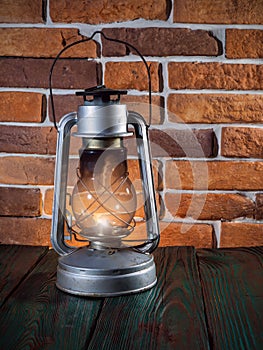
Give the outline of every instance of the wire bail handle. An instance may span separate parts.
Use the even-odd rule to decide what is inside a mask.
[[[58,129],[56,121],[54,101],[53,95],[52,80],[52,76],[55,65],[58,60],[63,53],[70,48],[79,44],[90,41],[91,40],[98,34],[100,34],[105,40],[114,42],[125,45],[136,52],[143,62],[145,66],[147,71],[148,83],[149,108],[149,122],[146,127],[150,127],[152,119],[152,108],[151,83],[151,79],[150,68],[144,57],[136,47],[135,47],[131,44],[125,41],[117,39],[107,37],[102,31],[96,31],[88,38],[79,40],[72,43],[66,46],[58,53],[53,62],[50,69],[49,78],[49,86],[51,106],[53,123],[56,130],[58,131]]]

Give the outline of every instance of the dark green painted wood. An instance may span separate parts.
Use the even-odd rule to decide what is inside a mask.
[[[197,252],[198,264],[195,251],[192,247],[168,248],[160,248],[154,253],[158,274],[158,285],[147,292],[123,297],[102,299],[81,298],[65,294],[57,290],[55,286],[57,259],[57,254],[40,247],[0,246],[1,286],[1,295],[5,300],[0,309],[0,349],[8,350],[33,349],[86,349],[90,350],[113,349],[151,349],[209,349],[222,350],[263,349],[262,331],[263,299],[263,247],[210,250],[202,249]]]
[[[150,350],[159,349],[203,349],[208,349],[208,339],[203,308],[201,291],[194,249],[190,247],[176,248],[160,248],[154,253],[158,274],[158,285],[147,292],[123,297],[106,299],[96,325],[88,350],[109,349],[123,349],[128,350],[145,349]]]
[[[263,349],[263,265],[263,247],[256,247],[252,248],[245,248],[210,250],[198,250],[198,258],[206,312],[208,324],[209,335],[211,348],[221,350],[242,350]]]
[[[22,246],[0,245],[0,306],[4,303],[6,299],[19,284],[21,281],[31,270],[37,263],[48,251],[48,247],[36,247]]]
[[[55,286],[57,259],[57,255],[54,251],[50,251],[46,255],[9,298],[0,310],[0,349],[8,350],[11,349],[17,350],[24,349],[70,349],[74,350],[86,348],[98,314],[101,306],[102,300],[86,299],[68,295],[57,290]]]

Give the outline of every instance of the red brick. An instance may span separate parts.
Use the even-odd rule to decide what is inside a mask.
[[[41,94],[37,93],[19,92],[0,92],[0,122],[30,122],[41,123],[45,118],[45,107],[46,101],[45,97]]]
[[[56,139],[57,135],[56,131],[52,128],[48,127],[36,127],[14,126],[0,125],[0,132],[1,136],[0,139],[0,151],[8,153],[17,153],[40,154],[55,154],[56,150]]]
[[[73,28],[0,28],[0,39],[1,43],[0,52],[0,56],[37,57],[56,57],[60,50],[61,50],[66,46],[76,41],[87,38],[78,33],[78,30]],[[88,42],[77,45],[67,50],[63,53],[62,57],[89,57],[93,58],[97,57],[97,45],[93,40]]]
[[[242,217],[253,217],[255,210],[255,205],[252,200],[244,196],[237,194],[228,194],[206,193],[201,194],[191,193],[182,193],[184,194],[176,193],[167,193],[165,196],[165,202],[167,209],[174,217],[187,218],[191,218],[199,220],[230,220]]]
[[[54,158],[29,157],[9,156],[5,157],[0,157],[0,183],[4,184],[43,185],[52,185],[54,176]]]
[[[0,86],[7,87],[40,87],[47,88],[48,86],[49,73],[53,60],[49,59],[13,58],[2,58],[0,61]],[[80,60],[76,59],[60,59],[54,69],[54,73],[52,78],[53,88],[65,88],[69,89],[78,88],[84,89],[90,87],[101,84],[101,74],[100,65],[93,61]]]
[[[125,103],[127,105],[127,109],[130,111],[134,111],[142,115],[148,124],[149,122],[149,100],[148,95],[122,95],[121,98],[121,103]],[[162,124],[164,120],[164,113],[165,115],[164,106],[164,101],[163,97],[159,96],[152,96],[152,118],[151,123],[152,125],[157,124]]]
[[[262,175],[263,171],[263,162],[251,161],[252,162],[242,161],[211,161],[207,162],[197,161],[168,161],[166,165],[166,186],[171,189],[202,190],[262,190],[263,186],[263,179]]]
[[[115,89],[127,89],[148,90],[148,80],[147,71],[143,63],[144,62],[106,62],[105,79],[105,85],[110,88]],[[148,62],[151,74],[152,86],[152,91],[157,92],[162,90],[162,79],[159,75],[159,71],[161,66],[156,62]]]
[[[138,192],[141,191],[141,184],[142,186],[141,179],[139,165],[137,160],[128,159],[128,165],[129,177],[133,183],[135,187]],[[154,181],[154,186],[156,190],[162,190],[159,177],[160,176],[159,171],[159,166],[160,166],[158,161],[154,160],[152,164],[153,173]]]
[[[174,22],[199,23],[211,23],[218,24],[216,23],[235,24],[262,24],[263,20],[263,4],[262,0],[237,0],[239,1],[227,0],[216,1],[210,0],[199,0],[198,2],[195,0],[176,0],[174,3]]]
[[[251,123],[262,123],[263,95],[233,94],[170,94],[168,100],[169,120],[173,122],[198,123],[234,123],[238,122]]]
[[[160,238],[160,242],[159,246],[193,246],[196,248],[215,248],[216,246],[215,239],[212,226],[204,224],[192,224],[172,223],[168,224],[164,223],[160,223],[160,229],[161,233]]]
[[[226,127],[222,129],[221,148],[221,154],[226,157],[244,157],[259,158],[263,158],[263,129],[256,128],[236,127]]]
[[[168,0],[132,0],[128,1],[122,0],[100,0],[96,1],[90,0],[86,0],[79,2],[69,2],[65,0],[50,1],[50,13],[51,17],[54,22],[81,23],[95,24],[127,21],[142,18],[149,20],[159,19],[160,20],[165,20],[168,18],[169,4]]]
[[[154,157],[215,157],[217,154],[217,142],[216,137],[212,129],[197,130],[185,129],[181,130],[171,129],[160,130],[154,129],[150,129],[151,152]]]
[[[52,210],[53,200],[54,192],[53,187],[52,189],[48,189],[45,191],[44,204],[44,210],[45,214],[50,215],[52,215]]]
[[[28,218],[6,217],[0,217],[0,244],[13,244],[26,245],[47,246],[51,246],[50,238],[51,226],[51,220],[38,218]]]
[[[0,21],[2,23],[44,23],[44,17],[42,4],[42,0],[26,0],[28,1],[20,0],[6,0],[2,1],[1,0]]]
[[[63,116],[71,112],[77,112],[78,106],[83,104],[83,97],[74,95],[54,95],[53,97],[55,110],[56,118],[57,123]],[[53,123],[53,117],[51,107],[51,102],[49,98],[49,118]]]
[[[221,230],[220,247],[238,247],[259,246],[263,245],[263,224],[239,222],[240,223],[222,223]]]
[[[42,198],[41,193],[39,189],[33,189],[5,187],[0,187],[0,216],[18,216],[29,217],[40,216],[42,211]]]
[[[263,30],[256,30],[248,29],[244,30],[236,29],[226,29],[226,57],[234,59],[239,58],[263,58]]]
[[[151,28],[108,28],[103,30],[103,32],[107,37],[125,41],[134,46],[143,56],[173,56],[177,55],[192,56],[216,56],[220,54],[220,44],[210,33],[204,30],[194,30],[182,28],[157,28],[153,27]],[[103,56],[123,56],[130,53],[137,54],[135,50],[119,43],[115,43],[102,38],[103,52]]]
[[[169,87],[175,89],[215,89],[238,90],[258,90],[263,89],[263,66],[254,64],[233,64],[209,62],[205,63],[193,62],[170,62],[168,66],[169,74]]]
[[[263,220],[263,193],[259,193],[257,194],[256,195],[256,212],[255,219],[259,220]]]

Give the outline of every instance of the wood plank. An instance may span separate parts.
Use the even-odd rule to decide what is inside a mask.
[[[165,248],[158,248],[154,255],[157,267],[158,283],[153,289],[143,293],[127,296],[106,299],[104,304],[91,340],[87,349],[91,350],[106,349],[152,349],[208,349],[208,339],[203,308],[201,290],[196,261],[194,248],[188,247],[169,247]]]
[[[3,306],[0,311],[0,349],[74,349],[82,349],[86,348],[86,343],[91,335],[99,311],[101,306],[102,300],[98,299],[97,300],[72,296],[59,291],[55,286],[57,259],[57,254],[53,251],[49,251],[36,267],[20,285]]]
[[[251,248],[222,249],[214,250],[198,250],[198,256],[204,299],[209,331],[210,346],[215,350],[228,349],[235,350],[250,349],[263,349],[263,343],[262,321],[263,309],[263,247],[255,247]]]
[[[21,281],[45,254],[47,253],[48,249],[47,247],[37,247],[23,246],[1,245],[0,248],[0,277],[1,275],[0,284],[0,307],[5,301],[12,292],[19,284]]]

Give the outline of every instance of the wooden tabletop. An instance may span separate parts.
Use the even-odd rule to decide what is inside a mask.
[[[174,247],[158,248],[154,254],[157,267],[158,283],[154,288],[146,292],[128,296],[109,298],[87,298],[68,295],[56,289],[55,285],[57,260],[58,256],[55,252],[44,247],[8,246],[2,245],[0,249],[0,350],[34,349],[75,350],[79,349],[110,350],[118,349],[131,350],[143,349],[147,350],[162,349],[213,349],[240,350],[263,349],[263,247],[227,249],[206,249],[196,250],[192,247]]]

